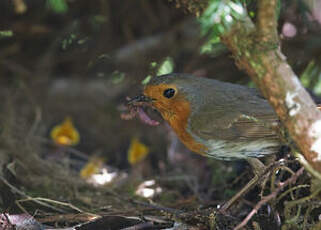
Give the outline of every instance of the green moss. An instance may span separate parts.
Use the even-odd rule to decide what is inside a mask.
[[[257,74],[259,78],[261,78],[266,74],[266,70],[265,69],[262,65],[262,63],[261,63],[259,58],[257,59],[251,58],[249,61],[249,62],[251,66],[255,71]]]

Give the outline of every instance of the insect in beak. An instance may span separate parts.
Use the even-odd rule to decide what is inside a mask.
[[[147,103],[148,104],[149,104],[156,99],[153,99],[142,94],[140,95],[139,95],[135,97],[128,101],[128,105],[139,106]]]

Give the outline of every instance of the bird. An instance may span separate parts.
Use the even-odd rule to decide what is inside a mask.
[[[169,124],[183,144],[190,150],[203,156],[214,158],[227,161],[244,159],[248,161],[252,167],[255,175],[253,179],[237,194],[222,207],[222,211],[226,211],[236,200],[250,189],[257,183],[259,175],[265,170],[265,166],[258,158],[275,154],[279,151],[282,145],[278,131],[280,124],[278,117],[266,99],[260,93],[257,89],[235,84],[202,77],[196,77],[190,74],[176,73],[163,75],[154,77],[150,81],[144,88],[142,94],[129,101],[130,105],[148,105],[156,109]]]

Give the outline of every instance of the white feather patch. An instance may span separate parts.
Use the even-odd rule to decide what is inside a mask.
[[[281,145],[277,142],[269,141],[261,139],[260,140],[243,142],[231,141],[213,140],[209,140],[206,145],[208,148],[208,155],[220,159],[228,159],[226,158],[234,159],[238,158],[257,157],[264,157],[262,156],[275,153],[275,149],[273,148],[277,148]]]

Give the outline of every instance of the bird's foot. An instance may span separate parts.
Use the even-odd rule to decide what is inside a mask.
[[[229,200],[218,210],[223,214],[226,214],[228,209],[238,200],[246,194],[253,188],[257,185],[258,185],[262,188],[264,188],[268,178],[269,178],[269,173],[266,172],[267,167],[259,160],[255,158],[251,158],[247,159],[248,162],[251,166],[253,170],[254,175],[255,175],[242,189]]]

